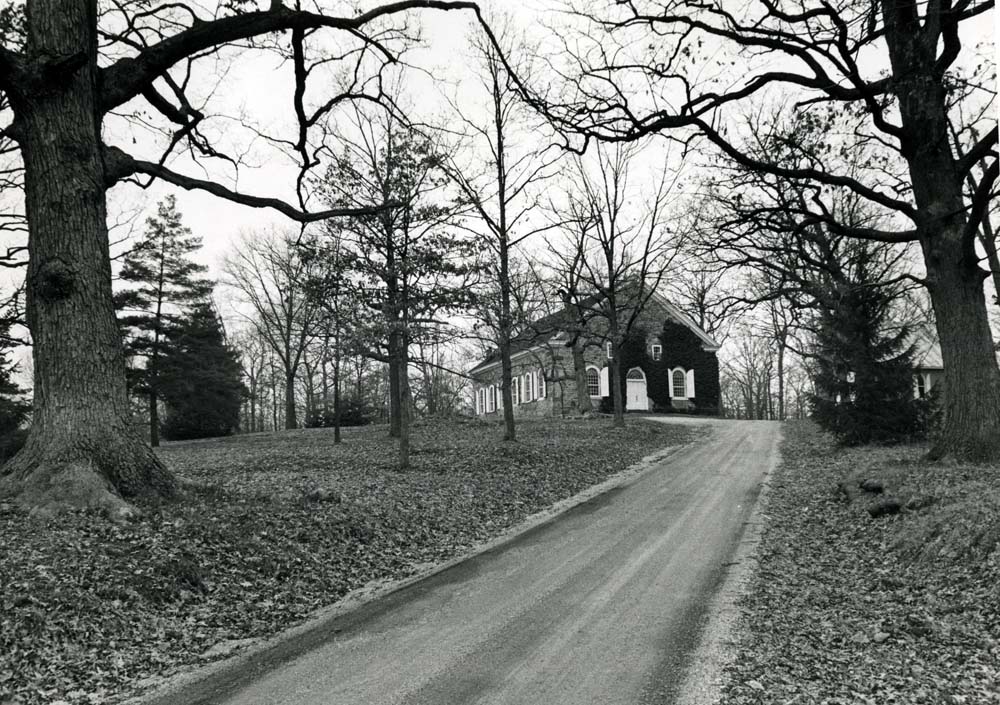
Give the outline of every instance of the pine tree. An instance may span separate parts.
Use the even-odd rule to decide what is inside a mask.
[[[23,444],[25,433],[21,428],[31,412],[31,403],[25,397],[25,390],[20,387],[13,377],[17,370],[17,365],[7,361],[8,346],[4,345],[6,349],[0,350],[0,460],[4,460],[12,456]],[[0,334],[0,341],[7,341],[6,328],[5,324]]]
[[[165,437],[172,440],[210,437],[228,435],[238,428],[240,410],[246,391],[242,381],[242,370],[238,353],[226,341],[222,323],[211,305],[200,302],[192,307],[190,313],[169,331],[159,373],[159,392],[166,408],[166,417],[163,429]]]
[[[119,292],[114,296],[120,324],[124,330],[126,354],[132,362],[127,376],[132,392],[148,396],[148,402],[151,446],[159,445],[159,412],[161,359],[167,351],[167,345],[187,308],[207,298],[212,288],[211,282],[200,277],[208,268],[190,261],[190,255],[201,247],[201,238],[193,236],[190,230],[184,226],[173,195],[159,202],[157,215],[148,219],[146,232],[142,240],[124,259],[119,279],[135,286]]]
[[[816,392],[812,399],[814,420],[848,446],[874,442],[895,442],[911,437],[919,430],[919,408],[913,394],[912,348],[908,344],[909,332],[905,325],[892,330],[892,309],[896,297],[891,288],[860,281],[854,285],[841,287],[831,299],[835,304],[821,308],[818,318],[814,380]]]

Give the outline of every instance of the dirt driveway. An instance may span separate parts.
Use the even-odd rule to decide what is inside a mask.
[[[765,473],[776,457],[780,426],[768,422],[716,421],[709,437],[665,460],[626,486],[610,491],[511,542],[372,604],[315,648],[293,660],[242,674],[242,685],[225,693],[204,693],[198,702],[235,704],[344,705],[551,705],[673,703],[686,667],[697,644],[708,606],[739,540]]]

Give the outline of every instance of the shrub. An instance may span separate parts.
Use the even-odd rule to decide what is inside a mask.
[[[28,429],[15,429],[0,435],[0,463],[5,462],[16,454],[24,445],[28,435]]]
[[[341,408],[340,427],[347,427],[363,426],[371,424],[375,415],[375,410],[362,399],[349,398],[341,400]],[[329,428],[335,426],[335,416],[334,411],[331,407],[327,412],[319,408],[306,419],[306,426],[312,428]]]

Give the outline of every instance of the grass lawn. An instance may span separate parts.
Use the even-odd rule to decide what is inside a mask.
[[[812,424],[786,423],[782,464],[772,480],[759,556],[760,562],[745,600],[736,660],[729,670],[723,705],[769,703],[785,705],[908,704],[914,703],[983,705],[1000,702],[1000,467],[934,464],[921,460],[927,448],[916,446],[848,449],[838,448]],[[863,479],[878,479],[884,486],[884,497],[898,498],[905,508],[898,514],[873,519],[867,510],[881,496],[855,490]],[[842,480],[855,496],[849,501],[836,487]]]
[[[121,699],[181,667],[222,657],[212,646],[225,641],[268,636],[304,620],[310,613],[375,580],[406,577],[422,566],[452,558],[556,502],[599,482],[656,450],[693,439],[698,430],[630,419],[626,431],[613,430],[607,420],[520,422],[518,443],[502,443],[499,425],[477,421],[419,424],[414,430],[413,470],[401,473],[394,469],[395,448],[384,427],[345,431],[343,445],[335,446],[330,431],[318,429],[164,445],[160,456],[181,477],[198,485],[183,502],[145,507],[138,521],[118,526],[97,517],[76,513],[42,525],[10,506],[0,505],[0,703],[102,703]],[[327,496],[309,495],[319,487]]]

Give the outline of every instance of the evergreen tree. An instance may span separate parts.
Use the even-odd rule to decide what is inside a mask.
[[[913,394],[912,348],[907,343],[909,332],[904,325],[892,330],[892,309],[896,296],[892,288],[874,285],[869,282],[840,287],[831,297],[832,305],[821,307],[817,323],[814,380],[816,392],[812,399],[814,420],[848,445],[900,441],[912,436],[919,431],[919,408]]]
[[[4,460],[14,455],[24,442],[25,433],[21,429],[22,424],[27,420],[31,410],[31,403],[25,397],[25,390],[20,387],[13,378],[18,366],[7,361],[7,350],[3,350],[0,354],[0,460]],[[0,340],[7,341],[6,326],[0,333]]]
[[[208,268],[190,261],[190,255],[201,247],[201,238],[193,236],[190,230],[184,226],[173,195],[159,202],[157,215],[148,219],[146,233],[137,246],[124,257],[120,279],[135,286],[116,293],[115,300],[120,324],[124,330],[126,354],[132,362],[127,375],[131,391],[148,397],[151,446],[159,445],[159,410],[161,361],[187,307],[205,300],[212,290],[212,284],[201,277]]]
[[[226,341],[222,323],[211,305],[199,302],[192,307],[190,313],[169,331],[159,370],[158,390],[166,408],[166,417],[163,429],[165,437],[172,440],[211,437],[228,435],[238,428],[240,409],[246,391],[242,381],[242,370],[238,353]]]

